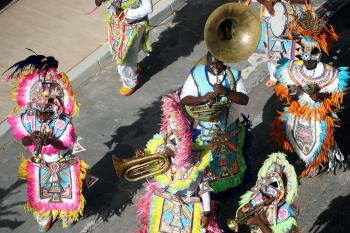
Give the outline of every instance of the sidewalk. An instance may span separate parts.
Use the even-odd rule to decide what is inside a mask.
[[[0,71],[1,75],[8,67],[32,53],[24,48],[29,48],[40,54],[55,56],[60,62],[59,67],[60,71],[68,72],[69,77],[82,75],[83,71],[89,68],[94,64],[82,64],[87,58],[91,61],[91,55],[98,52],[106,55],[107,47],[102,45],[106,39],[107,32],[105,28],[106,2],[91,15],[87,16],[85,14],[95,7],[94,0],[77,0],[73,1],[61,0],[20,0],[15,2],[0,13],[0,26],[1,30],[0,45]],[[167,17],[185,1],[181,0],[152,0],[154,7],[151,18],[153,22],[158,23]],[[0,84],[0,124],[3,123],[6,117],[12,110],[14,102],[9,100],[8,95],[12,87],[1,79]],[[0,131],[5,131],[4,127],[0,127]],[[111,58],[107,56],[108,62],[111,62]],[[87,74],[93,76],[97,72]]]

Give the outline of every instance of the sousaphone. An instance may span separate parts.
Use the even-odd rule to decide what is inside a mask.
[[[204,30],[204,38],[207,48],[213,56],[225,63],[235,63],[247,59],[252,53],[256,51],[261,35],[260,21],[259,18],[249,6],[239,3],[227,3],[215,9],[207,19]],[[210,121],[216,119],[228,108],[230,102],[226,101],[221,102],[217,101],[195,106],[184,106],[187,112],[193,119],[201,121]],[[196,64],[206,64],[205,56]],[[234,77],[228,77],[231,78],[231,83],[234,83]],[[235,88],[233,85],[231,89]]]

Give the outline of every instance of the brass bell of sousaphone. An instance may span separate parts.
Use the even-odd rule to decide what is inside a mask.
[[[207,48],[213,56],[225,63],[235,63],[247,59],[252,53],[256,51],[261,35],[260,21],[259,18],[249,6],[239,3],[227,3],[215,9],[210,15],[206,22],[204,30],[204,38]],[[193,119],[201,121],[211,121],[216,119],[227,109],[230,104],[228,101],[221,102],[217,101],[195,106],[185,106],[186,111]],[[196,64],[204,65],[206,62],[205,56]],[[234,77],[228,77],[232,80],[231,83],[234,83]],[[231,89],[235,88],[231,85]]]
[[[209,51],[218,59],[226,63],[236,63],[243,60],[248,59],[250,55],[256,51],[261,35],[261,30],[259,17],[255,13],[249,6],[239,3],[227,3],[215,9],[206,21],[204,32],[204,40]]]

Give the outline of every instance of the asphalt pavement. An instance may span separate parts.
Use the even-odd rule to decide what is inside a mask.
[[[95,76],[81,83],[75,90],[81,103],[81,113],[74,121],[79,136],[84,139],[80,142],[88,150],[78,155],[90,165],[90,173],[101,179],[90,189],[83,190],[87,200],[84,217],[70,229],[62,230],[57,222],[49,232],[100,233],[135,232],[138,227],[138,220],[133,204],[144,192],[142,183],[129,183],[115,175],[111,160],[112,153],[125,158],[131,157],[135,149],[143,148],[146,142],[159,130],[160,102],[161,96],[181,88],[191,67],[206,51],[203,40],[203,27],[208,16],[217,6],[230,1],[218,0],[192,0],[186,6],[153,30],[152,35],[154,51],[150,56],[145,57],[141,63],[145,76],[142,80],[142,87],[130,97],[125,98],[118,95],[118,77],[115,66],[111,63]],[[251,150],[252,170],[244,185],[224,193],[212,196],[218,202],[217,217],[221,225],[227,233],[226,219],[234,214],[238,197],[252,186],[258,169],[267,155],[279,149],[271,139],[271,124],[276,114],[276,110],[282,106],[273,94],[273,90],[264,86],[267,76],[267,66],[263,55],[254,54],[251,58],[233,66],[241,70],[249,91],[250,103],[240,111],[250,116],[254,126],[253,130],[254,138]],[[350,223],[347,219],[350,214],[350,189],[349,185],[350,173],[339,171],[337,175],[324,174],[314,178],[305,178],[300,181],[298,203],[300,207],[299,224],[302,232],[343,233],[349,232]],[[21,233],[36,232],[36,225],[30,214],[24,212],[23,208],[26,198],[26,186],[24,182],[17,179],[18,154],[23,151],[23,146],[8,133],[0,140],[0,232],[8,232]],[[348,66],[350,62],[349,50],[350,40],[350,21],[347,15],[350,9],[348,5],[330,19],[342,38],[324,60],[338,66]],[[347,133],[350,129],[350,99],[348,94],[344,99],[345,109],[339,115],[342,120],[342,127],[336,130],[336,138],[344,154],[350,154],[349,138]],[[292,154],[288,158],[295,163],[296,156]]]

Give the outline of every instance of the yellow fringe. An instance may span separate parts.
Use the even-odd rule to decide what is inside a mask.
[[[27,162],[28,164],[29,160],[25,159],[24,154],[21,152],[19,156],[20,162],[20,164],[18,168],[18,175],[19,179],[26,180],[27,180],[28,176],[27,171]]]

